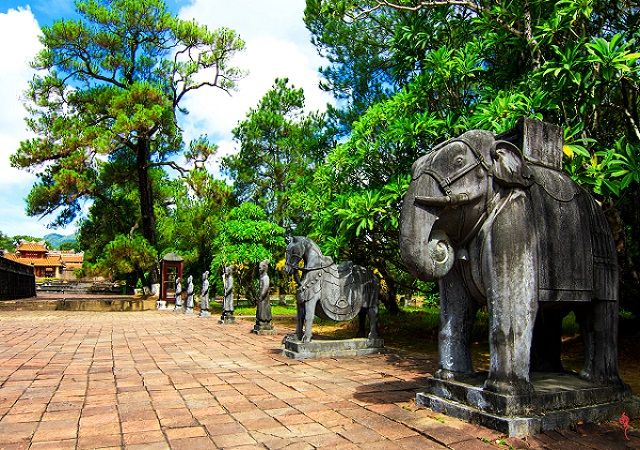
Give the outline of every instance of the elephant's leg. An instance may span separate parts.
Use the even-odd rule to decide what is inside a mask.
[[[509,394],[529,394],[533,388],[530,382],[530,354],[534,327],[538,306],[538,267],[536,238],[545,238],[535,233],[531,223],[532,213],[528,198],[523,192],[511,192],[505,206],[495,218],[485,240],[482,265],[486,291],[489,319],[490,371],[484,387],[488,390]]]
[[[477,312],[477,303],[471,297],[463,282],[459,267],[457,263],[448,274],[439,281],[440,291],[440,327],[438,340],[440,360],[440,366],[435,376],[442,379],[449,379],[454,378],[458,375],[469,374],[473,372],[470,348],[472,326]]]
[[[579,325],[584,345],[584,364],[579,376],[586,380],[592,381],[594,377],[594,367],[593,369],[595,344],[594,339],[594,330],[592,304],[587,305],[580,305],[580,307],[575,309],[576,319]]]
[[[315,308],[317,300],[310,300],[305,303],[305,315],[304,319],[305,327],[303,336],[302,341],[306,343],[310,342],[312,338],[312,326],[315,312]]]
[[[584,366],[580,374],[581,377],[590,381],[607,384],[622,384],[618,371],[617,348],[617,322],[618,306],[616,301],[595,301],[586,307],[581,309],[579,314],[577,315],[584,341],[585,351],[584,357],[585,361]]]
[[[489,300],[489,320],[490,334],[489,338],[490,350],[490,369],[488,378],[485,383],[485,388],[492,391],[508,394],[524,394],[533,391],[530,382],[530,352],[537,305],[535,301],[525,302],[516,302],[512,296],[499,296]],[[525,297],[524,292],[519,295]]]

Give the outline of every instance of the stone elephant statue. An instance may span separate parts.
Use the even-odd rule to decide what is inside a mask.
[[[414,163],[411,184],[404,198],[400,228],[400,247],[403,260],[412,275],[426,281],[438,279],[441,298],[441,321],[439,335],[440,366],[435,376],[442,379],[462,378],[473,373],[470,351],[471,328],[479,305],[487,304],[489,316],[490,367],[484,388],[490,391],[514,395],[531,393],[530,370],[560,371],[561,320],[571,310],[575,311],[585,342],[585,360],[581,377],[603,384],[619,384],[617,356],[618,271],[613,239],[602,210],[589,194],[559,170],[525,159],[518,146],[487,131],[473,130],[440,145]]]

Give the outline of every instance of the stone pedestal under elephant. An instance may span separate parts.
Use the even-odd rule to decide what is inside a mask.
[[[473,130],[440,145],[414,163],[411,183],[404,200],[400,229],[401,254],[408,269],[421,280],[439,280],[441,299],[441,326],[439,334],[440,367],[436,376],[447,380],[473,372],[469,347],[472,323],[479,305],[486,304],[489,312],[490,369],[484,389],[509,394],[531,393],[530,373],[531,369],[560,370],[560,329],[562,317],[569,310],[575,310],[585,341],[585,361],[581,377],[603,384],[620,384],[617,363],[618,272],[614,244],[603,212],[592,196],[559,170],[542,161],[524,157],[517,140],[502,139],[487,131]]]

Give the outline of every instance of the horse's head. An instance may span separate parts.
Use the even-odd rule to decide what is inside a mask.
[[[300,261],[304,260],[304,257],[306,250],[304,241],[302,237],[293,237],[291,241],[287,246],[286,251],[286,255],[284,271],[290,275],[294,273],[299,267]]]

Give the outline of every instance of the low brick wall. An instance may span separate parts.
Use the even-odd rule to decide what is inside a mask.
[[[33,297],[36,295],[35,277],[33,267],[15,262],[0,256],[0,300],[17,299]]]

